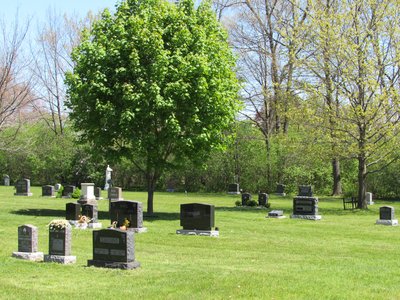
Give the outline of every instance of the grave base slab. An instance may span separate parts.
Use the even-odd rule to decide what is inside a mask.
[[[281,219],[286,218],[286,216],[271,216],[267,215],[266,218]]]
[[[91,266],[105,268],[111,268],[128,270],[135,269],[140,267],[140,263],[136,261],[130,262],[117,262],[109,261],[91,260],[86,261],[89,262],[86,264],[90,267]]]
[[[20,259],[32,261],[43,261],[44,256],[43,252],[14,252],[12,253],[12,257],[14,257]]]
[[[376,224],[381,225],[393,226],[397,226],[398,225],[398,221],[397,219],[389,220],[382,220],[380,219],[376,221]]]
[[[286,193],[276,193],[277,196],[286,196]]]
[[[128,230],[133,231],[136,233],[142,233],[147,232],[147,227],[143,227],[139,228],[128,228]]]
[[[218,237],[219,235],[219,231],[213,230],[191,230],[179,229],[181,230],[176,230],[176,234],[189,235],[194,235],[207,236]]]
[[[291,215],[290,217],[294,219],[299,219],[316,220],[321,220],[322,218],[322,216],[320,215]]]
[[[33,196],[33,193],[14,193],[15,196]]]
[[[71,264],[76,263],[76,256],[69,256],[51,255],[44,255],[44,262],[53,262],[63,264]]]

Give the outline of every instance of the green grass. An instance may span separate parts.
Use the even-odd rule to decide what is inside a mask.
[[[252,299],[400,299],[400,227],[394,227],[375,225],[380,205],[392,205],[400,212],[400,203],[378,202],[367,211],[343,211],[341,199],[321,198],[319,205],[322,221],[290,219],[292,201],[290,197],[282,198],[271,196],[271,209],[283,209],[287,219],[265,219],[268,209],[236,209],[233,204],[240,196],[199,194],[155,193],[155,218],[145,218],[144,225],[149,232],[135,235],[136,249],[136,259],[142,264],[139,269],[128,271],[87,267],[87,260],[92,258],[92,230],[73,230],[72,253],[78,257],[75,265],[64,265],[23,261],[11,257],[12,252],[17,250],[17,227],[23,224],[31,224],[39,227],[39,250],[48,254],[48,232],[46,226],[52,219],[64,218],[65,204],[71,200],[42,198],[40,187],[32,187],[33,197],[14,196],[13,187],[0,187],[0,299],[7,299]],[[179,228],[179,209],[180,203],[201,202],[214,204],[216,208],[216,224],[220,229],[220,238],[175,235],[175,231]],[[108,202],[103,200],[99,202],[100,220],[104,227],[108,226],[107,212]],[[146,202],[146,193],[122,192],[125,199]]]

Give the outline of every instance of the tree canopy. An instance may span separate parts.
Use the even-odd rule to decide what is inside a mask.
[[[239,87],[235,72],[235,60],[227,41],[227,35],[218,22],[208,1],[195,8],[192,0],[185,0],[176,5],[160,0],[138,1],[129,0],[119,3],[114,16],[106,9],[99,20],[95,22],[91,30],[85,32],[81,43],[73,51],[72,58],[75,64],[73,72],[67,74],[68,96],[68,106],[71,110],[70,117],[81,134],[81,140],[91,142],[95,151],[103,154],[109,159],[129,158],[145,173],[148,185],[148,212],[153,214],[153,197],[154,185],[163,171],[179,166],[186,158],[199,163],[206,159],[211,149],[219,148],[225,144],[230,127],[240,106],[237,97]]]

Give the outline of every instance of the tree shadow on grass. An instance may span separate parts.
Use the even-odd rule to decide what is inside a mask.
[[[263,212],[267,212],[273,210],[280,209],[274,207],[273,209],[269,208],[261,207],[255,207],[243,206],[239,206],[227,207],[223,206],[221,207],[215,207],[215,211],[219,211],[238,212],[243,211],[255,213]]]
[[[21,210],[11,211],[12,214],[30,216],[54,217],[65,218],[66,214],[65,210],[45,209],[19,209]],[[98,219],[110,219],[109,214],[108,212],[100,211],[98,213]]]

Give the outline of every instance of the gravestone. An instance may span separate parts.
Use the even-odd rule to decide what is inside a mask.
[[[111,187],[112,183],[111,174],[113,170],[111,169],[109,165],[107,165],[105,176],[105,185],[104,190],[108,190]]]
[[[259,193],[258,196],[258,205],[261,206],[267,206],[268,202],[268,197],[269,197],[267,193]]]
[[[81,195],[79,200],[78,201],[79,203],[84,204],[88,203],[91,204],[97,204],[96,198],[94,194],[94,183],[81,183]]]
[[[44,185],[46,186],[42,186],[42,196],[47,197],[55,197],[55,190],[54,186],[48,185]]]
[[[30,191],[30,180],[28,179],[22,179],[17,181],[15,186],[16,190],[16,194],[15,192],[14,195],[19,196],[32,196],[32,194]]]
[[[62,229],[54,230],[49,229],[49,254],[44,256],[44,262],[55,262],[65,264],[76,263],[76,256],[72,256],[71,253],[72,236],[71,231],[72,233],[71,227],[67,227]]]
[[[366,201],[367,205],[373,205],[374,203],[372,199],[372,195],[373,197],[372,193],[368,192],[367,191],[365,198],[366,196]]]
[[[102,226],[102,224],[98,222],[98,207],[97,205],[86,203],[88,204],[83,204],[81,207],[81,215],[84,216],[88,217],[90,220],[89,224],[88,225],[89,228],[101,228]]]
[[[108,199],[111,201],[118,201],[125,200],[122,197],[122,188],[118,187],[110,187],[108,190]]]
[[[273,210],[269,212],[267,216],[267,218],[284,218],[283,211],[284,210]]]
[[[3,179],[4,186],[10,186],[10,179],[9,175],[5,175],[4,174]]]
[[[71,224],[75,225],[80,218],[81,214],[81,204],[77,203],[67,203],[66,206],[66,221],[67,219],[70,223]]]
[[[32,225],[27,224],[18,227],[18,251],[12,253],[12,256],[18,258],[26,260],[37,261],[43,261],[43,252],[38,252],[38,231],[37,227]]]
[[[297,196],[293,200],[293,213],[290,218],[297,218],[315,220],[319,220],[322,218],[321,217],[318,213],[318,198],[314,197]]]
[[[181,204],[180,209],[180,225],[184,228],[181,230],[177,230],[177,234],[202,235],[214,236],[218,236],[219,232],[217,229],[213,230],[215,219],[215,209],[214,205],[209,204],[195,203],[189,203],[187,204]]]
[[[251,194],[249,193],[244,193],[241,195],[242,205],[242,206],[246,206],[247,205],[247,201],[251,200]]]
[[[67,185],[65,186],[64,187],[64,188],[62,192],[62,197],[65,198],[71,198],[74,191],[75,191],[76,187],[72,185]]]
[[[93,259],[88,261],[88,266],[125,269],[134,269],[139,267],[140,263],[135,260],[135,251],[134,232],[130,231],[115,229],[102,229],[104,230],[93,231]]]
[[[123,200],[119,201],[110,202],[110,214],[111,224],[116,221],[116,226],[119,227],[124,225],[126,219],[130,224],[127,229],[132,230],[139,233],[147,231],[147,228],[143,227],[143,206],[142,202],[130,201],[126,201]]]
[[[394,226],[398,225],[398,221],[399,220],[395,219],[395,212],[394,207],[390,206],[381,206],[379,210],[379,220],[376,221],[376,224],[385,225],[389,225]]]
[[[286,196],[285,189],[286,186],[282,184],[277,184],[276,193],[278,195],[282,196]]]
[[[61,189],[62,185],[58,183],[56,184],[55,185],[55,191],[57,192]]]
[[[309,197],[313,197],[312,186],[310,185],[301,185],[299,186],[298,187],[298,196]]]
[[[229,184],[228,189],[228,194],[240,194],[240,191],[239,184],[235,183],[231,184]]]
[[[99,187],[95,187],[94,190],[95,199],[98,200],[102,200],[103,198],[101,196],[101,188]]]

